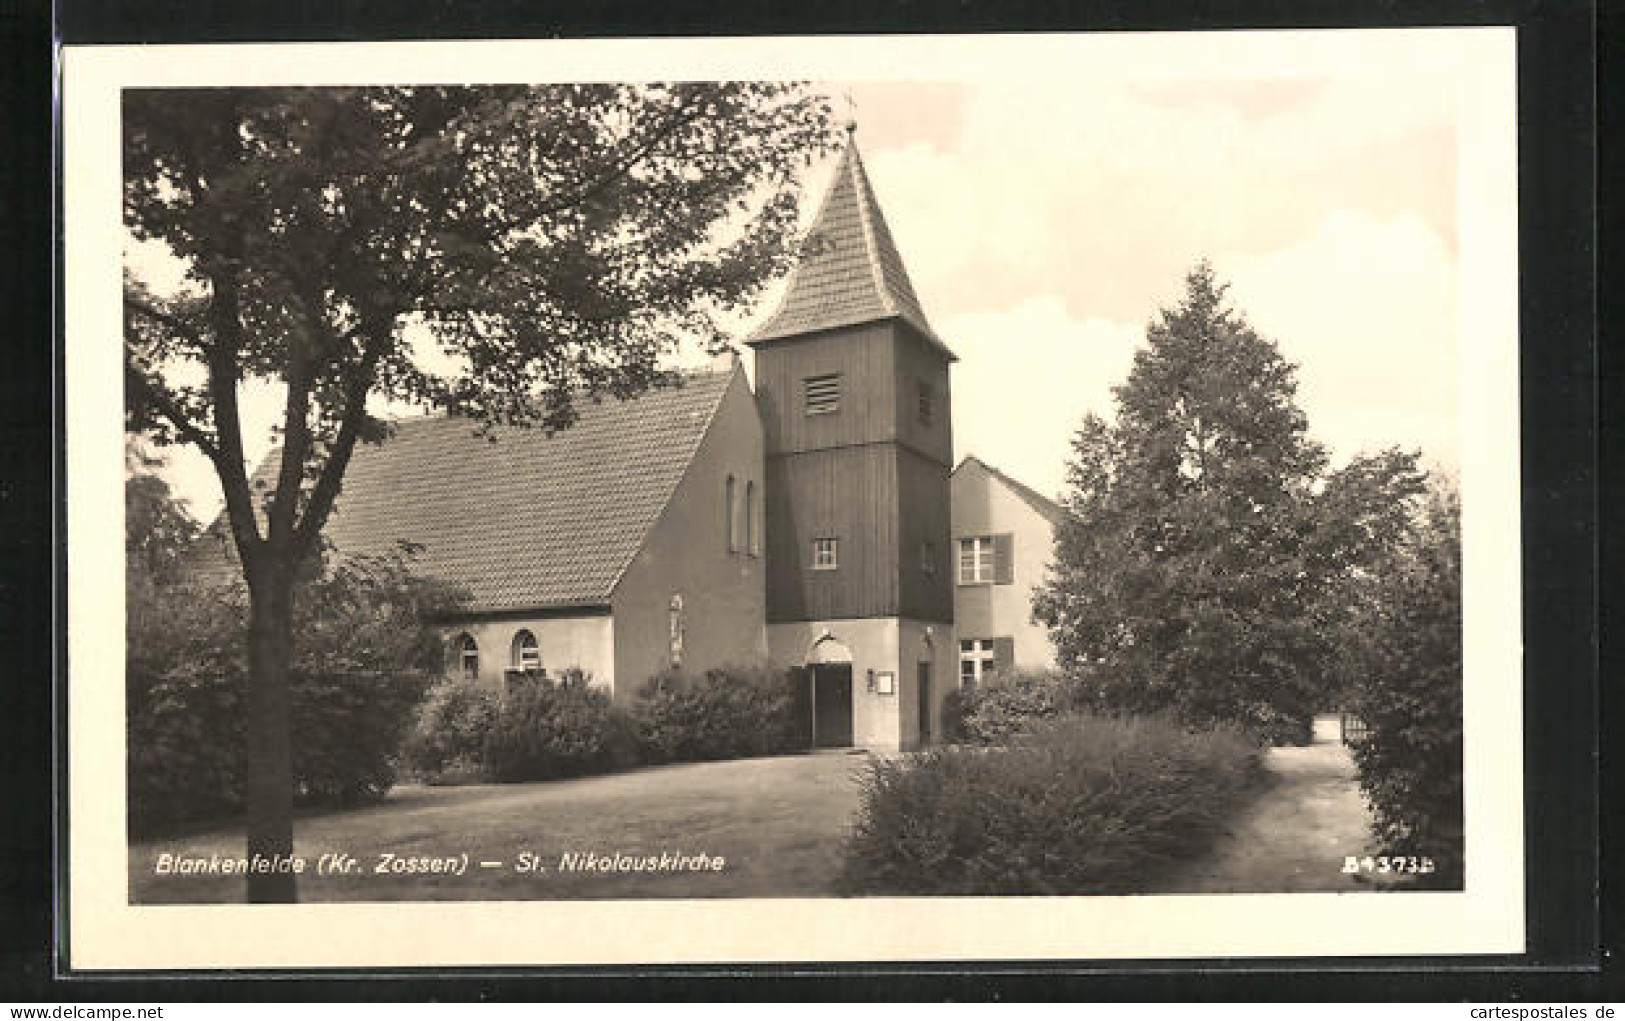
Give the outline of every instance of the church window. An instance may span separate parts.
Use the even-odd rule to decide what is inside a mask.
[[[458,653],[458,666],[460,674],[465,680],[476,680],[479,675],[479,654],[477,642],[471,635],[465,632],[459,636],[457,641]]]
[[[841,391],[841,374],[827,374],[804,379],[804,399],[806,415],[832,414],[839,410]]]
[[[972,688],[978,685],[995,667],[994,641],[990,639],[965,639],[960,641],[960,678],[962,687]]]
[[[838,565],[837,540],[833,538],[819,538],[813,540],[813,561],[812,566],[814,570],[835,570]]]
[[[934,406],[934,392],[930,384],[924,381],[917,381],[918,413],[920,422],[925,425],[929,425],[933,422]]]
[[[733,475],[729,475],[726,480],[725,489],[725,506],[724,510],[726,533],[726,548],[729,553],[738,552],[738,543],[736,499],[736,481]]]
[[[921,571],[928,576],[934,576],[937,572],[937,545],[933,542],[927,540],[922,542],[920,551],[921,559]]]
[[[746,536],[745,547],[750,556],[760,556],[760,529],[758,525],[754,480],[747,480],[745,491],[744,525]]]
[[[522,629],[516,633],[513,642],[513,668],[526,672],[538,672],[542,670],[542,659],[538,641],[533,633],[527,629]]]

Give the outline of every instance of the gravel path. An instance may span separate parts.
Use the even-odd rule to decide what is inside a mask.
[[[1236,822],[1210,855],[1181,870],[1157,892],[1181,893],[1352,892],[1373,889],[1341,871],[1345,856],[1369,854],[1371,843],[1366,806],[1355,777],[1353,761],[1347,749],[1333,735],[1322,732],[1313,745],[1270,749],[1264,761],[1272,784]]]

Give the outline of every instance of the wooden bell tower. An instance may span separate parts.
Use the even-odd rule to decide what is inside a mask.
[[[755,352],[755,378],[764,434],[768,643],[776,659],[793,668],[824,661],[813,650],[825,638],[851,649],[853,744],[909,748],[927,742],[935,731],[936,705],[957,674],[957,646],[952,642],[953,586],[949,528],[952,455],[950,365],[956,357],[930,327],[880,209],[853,140],[847,145],[779,309],[748,341]]]

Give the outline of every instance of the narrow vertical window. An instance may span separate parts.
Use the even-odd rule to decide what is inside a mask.
[[[459,673],[465,680],[476,680],[479,675],[479,654],[477,642],[471,635],[465,632],[457,639]]]
[[[726,548],[729,553],[737,552],[738,546],[736,528],[736,481],[733,475],[729,475],[726,480],[725,489],[725,504],[724,511],[726,534]]]
[[[760,556],[760,531],[757,521],[756,494],[753,480],[747,480],[745,491],[744,524],[746,536],[745,547],[750,556]]]
[[[934,394],[931,385],[924,381],[917,381],[918,415],[920,422],[925,425],[929,425],[933,422],[934,408]]]

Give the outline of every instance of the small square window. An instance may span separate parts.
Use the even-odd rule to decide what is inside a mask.
[[[805,415],[835,414],[839,409],[841,392],[841,376],[836,373],[805,378],[803,382]]]
[[[833,538],[822,538],[813,540],[813,556],[812,569],[817,570],[835,570],[838,565],[837,540]]]

